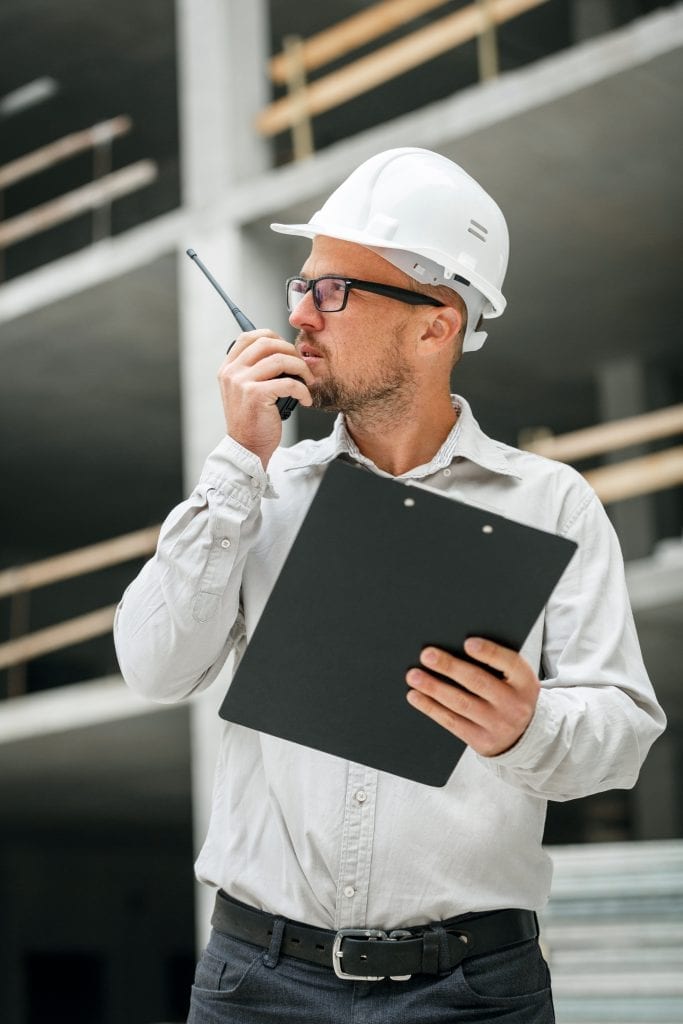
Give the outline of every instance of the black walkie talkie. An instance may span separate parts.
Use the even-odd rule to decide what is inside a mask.
[[[228,306],[238,324],[243,331],[255,330],[255,326],[233,302],[216,280],[197,255],[196,251],[190,248],[186,250],[187,255],[195,262]],[[287,420],[299,402],[291,397],[285,397],[277,400],[276,404],[282,421]],[[233,345],[233,341],[227,351],[229,352]],[[288,376],[284,374],[280,376]]]

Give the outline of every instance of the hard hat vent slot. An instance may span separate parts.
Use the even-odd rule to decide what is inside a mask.
[[[468,232],[482,241],[487,241],[488,229],[472,219],[468,228]]]

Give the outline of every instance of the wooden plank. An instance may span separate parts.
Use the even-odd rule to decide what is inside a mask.
[[[0,572],[0,597],[4,597],[117,564],[153,553],[158,538],[159,526],[153,526],[70,552]]]
[[[487,27],[477,36],[477,54],[479,77],[480,81],[486,81],[496,77],[499,72],[499,65],[497,39],[494,24],[491,18],[491,12],[492,0],[476,0],[483,12]]]
[[[584,473],[585,477],[594,488],[603,503],[607,504],[672,487],[683,483],[683,446],[675,446],[664,451],[637,458],[629,459],[617,464],[603,467]]]
[[[33,659],[56,650],[82,642],[107,633],[111,630],[117,605],[112,605],[30,634],[24,637],[0,644],[0,670]]]
[[[285,54],[287,65],[287,78],[288,94],[295,104],[296,115],[292,128],[293,155],[295,160],[302,160],[312,155],[314,151],[314,143],[311,119],[306,109],[305,94],[307,85],[304,65],[302,56],[303,42],[300,37],[292,35],[284,38]]]
[[[302,49],[302,58],[305,72],[314,70],[327,64],[353,50],[361,47],[383,35],[436,8],[444,5],[445,0],[386,0],[345,19],[305,40]],[[287,58],[285,51],[272,57],[269,63],[269,74],[276,84],[285,84],[287,80]]]
[[[312,116],[322,113],[364,93],[421,64],[473,38],[486,29],[491,19],[497,25],[541,5],[549,0],[492,0],[489,19],[485,18],[482,8],[476,2],[417,31],[311,83],[305,93],[308,112]],[[255,122],[257,130],[264,135],[270,136],[289,128],[299,113],[289,96],[272,103],[259,114]]]
[[[30,176],[89,148],[98,146],[130,131],[132,124],[131,118],[123,114],[114,118],[97,124],[87,129],[72,133],[11,162],[0,168],[0,190],[4,190],[18,181]]]
[[[0,223],[0,248],[5,248],[17,242],[100,206],[147,185],[156,179],[158,172],[156,164],[149,160],[142,160],[121,169],[11,219]]]
[[[678,434],[683,432],[683,403],[633,417],[608,422],[555,437],[544,437],[525,445],[526,449],[550,458],[569,462]]]

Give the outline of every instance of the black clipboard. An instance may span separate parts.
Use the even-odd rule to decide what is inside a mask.
[[[226,720],[428,785],[445,786],[466,745],[406,703],[405,673],[428,643],[461,655],[466,637],[479,634],[519,651],[575,550],[575,542],[431,492],[336,461],[329,466],[282,569],[219,712]]]

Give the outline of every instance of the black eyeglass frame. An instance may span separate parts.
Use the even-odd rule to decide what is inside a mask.
[[[287,279],[286,284],[286,299],[288,311],[291,312],[297,307],[290,304],[290,285],[296,281],[304,283],[307,287],[299,300],[303,299],[307,292],[311,290],[314,306],[320,312],[342,312],[346,307],[350,290],[355,289],[362,290],[374,293],[413,305],[429,305],[442,308],[446,304],[434,298],[396,286],[354,279],[338,275],[323,275],[317,278],[307,279],[300,276],[294,276]],[[322,280],[333,280],[342,282],[344,286],[344,294],[342,303],[336,310],[322,310],[318,305],[315,294],[315,285]]]

